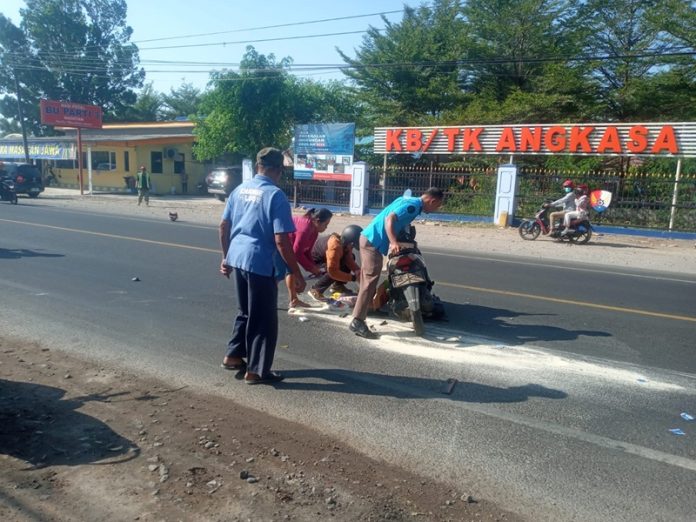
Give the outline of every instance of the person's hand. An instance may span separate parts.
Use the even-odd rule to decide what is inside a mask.
[[[306,283],[304,278],[301,273],[298,272],[297,274],[294,274],[294,277],[295,289],[297,293],[301,293],[305,290],[306,286]]]
[[[233,268],[228,265],[225,264],[225,260],[223,259],[221,263],[220,268],[219,270],[222,275],[229,279],[232,269]]]
[[[322,275],[322,272],[320,268],[315,266],[311,272],[313,276],[318,277]]]
[[[399,253],[401,249],[400,245],[397,243],[390,243],[389,248],[389,253],[393,255],[395,255]]]
[[[361,271],[362,270],[358,269],[354,271],[355,281],[358,282],[360,281],[361,275]]]

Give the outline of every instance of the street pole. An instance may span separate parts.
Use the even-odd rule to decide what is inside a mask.
[[[680,181],[681,169],[681,158],[677,159],[677,164],[675,178],[673,189],[672,203],[671,207],[669,225],[669,231],[671,232],[673,229],[677,206],[678,200],[679,185]]]
[[[25,162],[30,164],[30,159],[28,143],[26,128],[25,122],[23,114],[21,97],[17,75],[15,69],[13,69],[13,73],[15,85],[17,102],[18,111],[18,115],[22,131],[23,145],[25,157]]]

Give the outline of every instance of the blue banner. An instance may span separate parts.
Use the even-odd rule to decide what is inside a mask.
[[[295,134],[294,151],[295,155],[302,154],[327,154],[353,156],[354,152],[355,136],[355,123],[332,123],[330,124],[317,124],[297,125],[295,128]]]

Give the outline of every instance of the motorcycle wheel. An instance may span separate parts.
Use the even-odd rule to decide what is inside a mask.
[[[571,242],[578,244],[585,244],[589,242],[591,238],[592,234],[592,230],[590,228],[586,228],[584,232],[576,233],[569,236]]]
[[[421,311],[414,311],[410,309],[409,310],[414,331],[418,336],[423,336],[425,330],[423,317]]]
[[[535,240],[539,236],[541,232],[541,228],[539,224],[535,221],[529,220],[523,220],[518,228],[518,232],[521,238],[525,240]]]

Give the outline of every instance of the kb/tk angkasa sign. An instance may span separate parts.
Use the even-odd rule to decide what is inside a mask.
[[[696,157],[696,122],[680,123],[659,123],[508,125],[428,127],[384,127],[375,129],[375,153],[390,154],[472,154],[476,155],[507,154],[535,155],[543,154],[646,156],[667,156]]]

